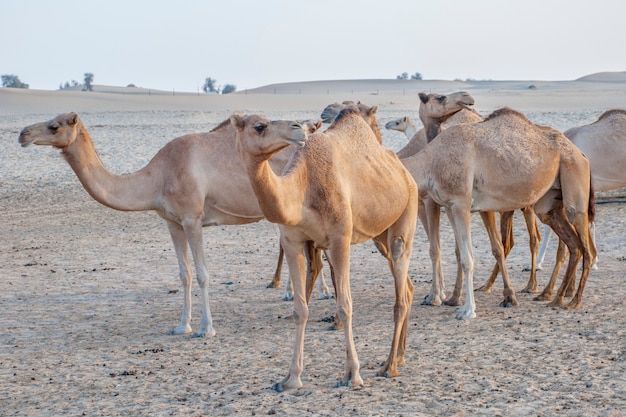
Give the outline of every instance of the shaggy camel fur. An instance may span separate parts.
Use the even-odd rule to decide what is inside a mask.
[[[339,384],[357,386],[363,383],[359,371],[360,367],[352,335],[352,303],[350,291],[350,245],[373,239],[387,259],[394,278],[396,291],[393,340],[388,358],[379,373],[390,377],[398,374],[397,366],[403,364],[409,315],[414,288],[408,276],[417,211],[417,191],[414,181],[393,152],[382,147],[373,131],[379,127],[368,125],[356,110],[344,110],[326,131],[312,135],[304,147],[297,150],[282,176],[277,176],[269,167],[267,160],[289,143],[265,135],[266,121],[258,117],[231,116],[231,121],[238,131],[238,144],[246,156],[247,171],[263,212],[268,220],[278,224],[281,231],[281,241],[289,267],[290,278],[294,289],[294,321],[296,325],[294,354],[286,377],[272,387],[278,391],[302,386],[301,377],[304,361],[304,333],[309,314],[307,301],[310,288],[305,288],[304,248],[308,243],[325,250],[333,271],[338,315],[343,323],[347,357],[344,374]],[[371,123],[376,123],[374,107],[371,112]]]
[[[613,109],[605,112],[593,123],[569,129],[563,134],[586,155],[589,160],[591,172],[591,181],[595,192],[616,190],[626,186],[626,172],[623,168],[626,157],[626,110],[618,109]],[[561,267],[567,254],[567,249],[560,241],[554,269],[549,282],[541,294],[536,297],[537,301],[551,299],[554,287]],[[544,242],[541,247],[539,255],[539,264],[541,264],[545,255],[546,246],[550,236],[550,228],[544,228]],[[595,230],[594,223],[592,223],[592,233],[595,243]],[[569,286],[568,291],[573,293],[573,286]],[[598,263],[596,255],[594,266]]]
[[[567,307],[580,309],[582,293],[596,250],[589,236],[588,222],[593,214],[593,198],[588,161],[580,151],[558,131],[533,124],[520,113],[504,108],[493,113],[482,122],[452,126],[442,132],[420,152],[402,161],[417,181],[421,200],[430,199],[438,205],[436,210],[426,211],[434,270],[436,265],[441,263],[439,240],[439,206],[445,207],[455,235],[466,285],[466,303],[457,310],[459,319],[470,319],[476,316],[473,289],[474,263],[471,244],[470,217],[471,212],[479,211],[488,232],[493,251],[503,275],[504,287],[504,300],[501,305],[515,305],[516,299],[505,265],[503,245],[497,237],[494,212],[503,212],[535,205],[535,211],[543,222],[549,224],[566,243],[571,253],[565,280],[575,279],[577,262],[583,257],[583,269],[577,293]],[[440,116],[438,107],[420,106],[420,117],[427,131]],[[551,305],[564,305],[564,285]],[[442,289],[442,283],[434,283],[438,289]]]
[[[183,308],[180,324],[168,333],[173,334],[191,334],[191,285],[193,276],[188,253],[188,244],[191,249],[198,281],[201,291],[201,316],[200,327],[194,336],[201,337],[215,334],[208,299],[208,269],[204,252],[202,226],[246,224],[264,219],[245,171],[245,166],[235,146],[236,132],[228,120],[207,133],[189,134],[173,140],[164,146],[145,167],[134,173],[126,175],[117,175],[110,172],[104,167],[87,130],[75,113],[59,115],[50,121],[27,126],[20,134],[19,141],[24,147],[31,144],[52,146],[59,149],[76,174],[88,193],[101,204],[117,210],[130,211],[154,210],[166,221],[174,246],[179,266],[179,274],[183,287]],[[275,122],[267,125],[266,136],[278,139],[287,139],[300,134],[299,129],[292,129],[290,122]],[[293,152],[293,147],[275,155],[270,162],[273,169],[280,173]]]

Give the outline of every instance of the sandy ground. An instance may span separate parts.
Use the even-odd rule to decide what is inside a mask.
[[[164,143],[187,132],[208,130],[234,112],[262,111],[272,118],[316,118],[324,105],[335,100],[359,99],[368,104],[379,104],[379,124],[407,114],[417,121],[417,100],[413,92],[382,92],[379,84],[377,93],[308,93],[274,94],[239,94],[229,97],[132,95],[99,93],[17,92],[0,89],[0,137],[4,149],[0,156],[0,395],[0,414],[25,416],[268,415],[310,416],[361,415],[524,416],[626,416],[626,333],[624,272],[626,268],[625,205],[605,200],[597,208],[599,270],[592,271],[579,312],[554,309],[533,300],[531,295],[518,293],[519,307],[500,309],[501,280],[492,294],[476,293],[478,318],[470,321],[456,321],[453,307],[427,307],[419,304],[429,289],[431,276],[427,239],[418,225],[410,273],[416,289],[407,344],[407,363],[393,380],[375,376],[380,364],[387,356],[393,328],[393,282],[386,263],[370,242],[353,247],[351,261],[355,340],[365,385],[359,388],[335,388],[345,361],[343,333],[328,331],[327,319],[334,314],[334,300],[313,300],[306,334],[304,388],[278,393],[268,388],[285,374],[292,354],[294,328],[290,302],[281,301],[282,289],[267,289],[277,257],[277,226],[265,221],[249,225],[206,228],[204,233],[210,268],[210,300],[217,337],[205,339],[166,335],[168,329],[178,324],[182,303],[176,260],[165,224],[154,212],[124,213],[103,207],[90,198],[56,150],[33,146],[23,149],[16,142],[21,128],[70,110],[79,111],[107,168],[116,173],[132,172],[144,165]],[[624,84],[542,86],[533,91],[495,83],[481,88],[450,83],[425,86],[424,90],[455,91],[465,88],[477,98],[477,110],[483,114],[507,104],[526,113],[532,121],[563,129],[593,121],[608,107],[626,107]],[[527,281],[528,241],[520,212],[515,217],[516,246],[507,261],[514,287],[521,289]],[[486,234],[475,214],[473,228],[477,287],[488,277],[493,261]],[[442,229],[446,284],[451,290],[456,269],[451,229],[444,219]],[[399,132],[383,131],[385,144],[397,151],[406,141]],[[541,287],[548,281],[555,249],[554,243],[538,279]],[[194,281],[194,326],[199,322],[198,292]]]

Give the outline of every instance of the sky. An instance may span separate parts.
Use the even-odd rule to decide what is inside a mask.
[[[626,2],[622,0],[428,0],[234,0],[222,1],[200,0],[0,0],[0,75],[16,75],[32,89],[55,90],[64,82],[83,81],[85,72],[94,74],[93,84],[116,86],[133,85],[152,89],[198,92],[208,76],[218,85],[233,84],[239,91],[276,83],[324,80],[364,79],[395,79],[397,75],[420,73],[424,79],[460,80],[572,80],[597,72],[626,71]]]

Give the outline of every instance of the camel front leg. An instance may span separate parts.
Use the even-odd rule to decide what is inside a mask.
[[[276,268],[271,281],[267,286],[267,288],[280,288],[281,275],[282,271],[282,267],[284,256],[284,251],[281,245],[279,245],[279,256],[277,262]]]
[[[187,241],[183,229],[179,224],[167,220],[167,225],[172,239],[179,267],[179,278],[183,287],[183,306],[180,324],[167,332],[171,335],[187,334],[192,332],[191,324],[191,293],[192,271],[189,259]]]
[[[488,234],[492,248],[492,252],[495,257],[503,278],[504,287],[503,292],[504,299],[499,305],[503,307],[510,307],[518,305],[514,289],[513,289],[505,262],[505,250],[498,235],[496,221],[494,212],[482,212],[481,210],[480,214]]]
[[[560,271],[565,260],[569,253],[567,247],[563,241],[559,239],[559,242],[556,254],[555,264],[549,281],[548,283],[541,293],[532,300],[539,301],[548,301],[552,300],[554,287],[558,278]],[[548,225],[548,229],[551,231],[552,230]]]
[[[500,226],[502,242],[506,258],[514,245],[513,232],[512,228],[514,211],[500,213]],[[500,271],[500,265],[496,262],[488,279],[482,286],[475,290],[490,293]]]
[[[208,286],[208,280],[209,276],[204,249],[202,233],[202,223],[200,218],[183,222],[183,227],[187,240],[189,244],[195,265],[198,283],[200,288],[201,302],[201,315],[200,326],[197,332],[193,333],[192,337],[199,337],[214,336],[216,332],[212,324],[212,318],[209,305]]]
[[[460,263],[465,276],[465,283],[466,295],[464,305],[457,309],[457,318],[461,320],[468,320],[476,317],[473,284],[474,261],[473,257],[472,248],[470,222],[470,214],[469,207],[460,207],[453,205],[449,210],[449,218],[451,222],[460,256]]]
[[[441,257],[440,232],[440,228],[441,206],[426,196],[421,202],[418,213],[427,235],[429,242],[430,252],[429,250],[432,266],[432,283],[430,293],[422,300],[422,305],[427,305],[438,306],[442,305],[445,299],[445,285]]]
[[[526,293],[534,293],[538,292],[538,289],[536,275],[537,268],[536,267],[538,250],[538,246],[541,239],[537,225],[536,217],[533,206],[527,206],[522,209],[529,236],[529,245],[531,256],[530,276],[526,286],[522,291]]]
[[[306,271],[304,251],[304,242],[292,241],[285,237],[281,232],[281,244],[284,250],[288,265],[290,281],[293,288],[294,297],[293,312],[293,318],[296,326],[295,337],[294,350],[288,372],[285,378],[279,382],[273,384],[272,389],[281,392],[287,389],[298,388],[302,387],[301,376],[304,365],[304,341],[305,329],[309,314],[308,304],[306,297]]]
[[[355,387],[363,385],[363,381],[360,375],[360,366],[354,343],[352,327],[352,301],[350,287],[350,243],[348,239],[337,242],[332,242],[327,252],[334,277],[336,296],[337,314],[343,326],[346,348],[346,363],[343,378],[338,382],[337,386],[351,386]]]

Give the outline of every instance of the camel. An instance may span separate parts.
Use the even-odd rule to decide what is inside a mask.
[[[471,319],[476,317],[473,290],[473,276],[474,264],[471,241],[470,213],[478,211],[488,232],[493,252],[503,276],[504,286],[502,306],[511,306],[517,303],[505,264],[503,245],[497,236],[494,212],[505,212],[532,206],[542,222],[549,224],[570,249],[570,258],[564,282],[551,305],[580,309],[582,294],[596,250],[589,233],[588,222],[593,220],[593,197],[588,159],[563,134],[551,128],[534,125],[524,115],[509,108],[503,108],[494,112],[482,122],[471,124],[459,124],[441,131],[441,118],[453,110],[421,99],[420,116],[427,132],[437,132],[437,140],[432,141],[421,151],[402,161],[412,174],[418,185],[421,204],[427,204],[424,213],[427,221],[435,281],[443,279],[440,273],[441,257],[439,238],[439,206],[444,206],[453,228],[465,279],[466,301],[457,311],[457,319]],[[583,268],[577,292],[568,305],[564,306],[564,291],[567,280],[575,279],[576,265],[582,256]],[[442,294],[443,282],[433,282],[433,287]],[[435,202],[436,211],[428,208],[428,201]]]
[[[421,106],[429,106],[431,114],[436,111],[438,128],[431,128],[428,132],[423,128],[418,131],[407,145],[397,153],[401,160],[420,151],[429,142],[435,138],[440,129],[459,124],[480,122],[484,119],[473,109],[474,99],[464,91],[447,95],[435,94],[419,94]],[[441,265],[433,264],[434,277],[431,291],[424,299],[422,305],[439,305],[443,304],[458,306],[461,302],[461,285],[463,272],[457,247],[455,251],[457,258],[457,284],[452,296],[445,300],[445,289]],[[533,265],[536,258],[539,237],[533,207],[522,208],[529,233],[529,243]],[[509,254],[514,244],[512,229],[513,211],[500,213],[501,234],[505,258]],[[426,210],[432,211],[441,209],[431,199],[425,198],[423,208],[419,210],[421,221],[428,236],[430,236],[427,221],[425,216]],[[489,292],[500,270],[497,261],[489,278],[490,286],[486,285],[478,289]],[[389,123],[385,126],[402,126],[404,118]],[[529,283],[534,282],[536,292],[536,271],[532,270]],[[530,285],[521,291],[529,291]],[[428,240],[433,244],[438,240]],[[438,227],[434,233],[438,234]]]
[[[414,137],[418,130],[417,126],[414,123],[409,116],[405,116],[398,119],[391,120],[385,124],[385,129],[398,131],[404,133],[409,141]]]
[[[398,376],[397,367],[403,364],[409,316],[414,288],[408,276],[408,272],[417,215],[417,191],[414,181],[393,152],[380,145],[381,138],[373,107],[370,111],[367,123],[355,108],[343,110],[326,131],[311,135],[304,146],[297,150],[280,177],[269,168],[268,159],[290,143],[264,134],[267,123],[263,118],[232,115],[231,122],[237,131],[238,145],[244,155],[250,181],[267,220],[278,224],[281,232],[281,244],[284,250],[294,291],[294,321],[296,326],[294,352],[286,377],[273,385],[273,389],[281,391],[302,386],[301,377],[304,361],[304,333],[309,314],[307,300],[311,287],[305,284],[305,265],[303,253],[306,245],[312,245],[318,250],[326,250],[333,273],[336,296],[337,313],[343,324],[347,358],[344,373],[338,385],[359,386],[364,384],[359,371],[360,367],[352,335],[352,301],[350,291],[350,245],[373,239],[378,249],[387,259],[395,282],[394,331],[390,354],[378,373],[388,377]]]
[[[441,128],[444,129],[450,126],[463,123],[474,123],[482,121],[482,117],[473,109],[461,108],[457,111],[453,112],[446,117],[441,123]],[[405,146],[397,152],[398,157],[402,159],[412,155],[422,149],[434,136],[428,139],[426,130],[422,128],[413,135]],[[462,95],[467,93],[461,92],[446,96],[437,94],[426,95],[429,97],[438,100],[448,98],[448,100],[452,100],[458,94]]]
[[[620,109],[613,109],[605,112],[593,123],[568,129],[564,132],[565,136],[585,154],[589,160],[591,172],[591,181],[595,192],[610,191],[626,187],[626,172],[621,168],[626,158],[626,110]],[[540,295],[535,298],[538,300],[550,299],[562,264],[567,253],[566,248],[560,243],[554,270],[548,284]],[[538,257],[539,258],[538,269],[540,269],[545,255],[547,244],[550,238],[551,231],[549,227],[544,227],[544,237]],[[591,223],[591,230],[593,239],[595,243],[595,223]],[[596,255],[593,266],[596,268],[598,258]]]
[[[88,193],[98,202],[113,209],[125,211],[138,211],[153,210],[166,221],[174,246],[179,266],[179,276],[183,286],[183,307],[180,324],[168,332],[175,335],[192,333],[191,322],[191,290],[192,274],[187,245],[190,247],[201,292],[201,315],[200,326],[193,337],[215,336],[208,300],[208,268],[203,247],[202,226],[246,224],[259,221],[264,218],[244,169],[245,165],[235,146],[236,132],[228,119],[209,132],[189,134],[175,139],[164,146],[145,167],[132,174],[116,175],[105,168],[96,151],[90,135],[76,113],[60,114],[48,122],[39,123],[23,128],[18,141],[24,147],[31,144],[52,146],[59,149]],[[270,123],[264,131],[268,137],[287,139],[300,134],[302,127],[293,129],[288,121]],[[273,169],[280,173],[295,149],[288,148],[274,156],[270,162]],[[315,124],[318,129],[322,122]]]

